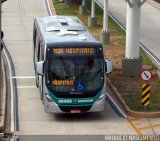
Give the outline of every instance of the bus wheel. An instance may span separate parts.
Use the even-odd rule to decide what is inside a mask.
[[[38,89],[39,85],[39,78],[38,74],[34,74],[36,75],[36,86]]]
[[[43,77],[41,81],[42,81],[41,85],[42,83],[41,87],[40,92],[40,97],[42,101],[43,105],[44,104],[43,93]]]
[[[40,97],[43,104],[44,104],[44,100],[43,95],[41,92]]]

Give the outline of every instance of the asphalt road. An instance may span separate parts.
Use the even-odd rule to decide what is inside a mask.
[[[46,5],[44,0],[26,0],[9,0],[3,4],[3,16],[2,20],[3,24],[2,28],[4,32],[4,41],[12,57],[15,66],[16,72],[16,78],[12,79],[17,79],[18,97],[18,103],[19,125],[19,131],[15,131],[17,135],[96,135],[119,134],[137,134],[137,132],[133,129],[128,120],[118,116],[114,111],[110,105],[106,102],[105,112],[101,113],[97,113],[74,115],[68,115],[64,114],[60,115],[48,114],[44,112],[43,105],[40,99],[39,92],[35,85],[35,79],[33,66],[32,47],[32,38],[33,20],[35,16],[40,16],[47,15]],[[44,139],[39,136],[39,139],[33,139],[36,140],[44,140]],[[49,136],[45,139],[46,140],[49,138]]]

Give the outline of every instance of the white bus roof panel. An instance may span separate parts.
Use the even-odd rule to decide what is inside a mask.
[[[91,35],[81,21],[76,17],[70,16],[47,16],[45,17],[39,17],[35,18],[35,25],[36,23],[43,37],[45,42],[48,43],[55,42],[63,42],[61,41],[68,42],[72,41],[75,42],[81,41],[96,42],[100,42]]]

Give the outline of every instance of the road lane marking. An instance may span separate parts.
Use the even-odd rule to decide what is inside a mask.
[[[127,119],[130,124],[133,128],[138,134],[138,135],[143,136],[143,133],[141,133],[141,130],[150,129],[150,128],[153,129],[153,127],[160,127],[160,124],[152,125],[140,128],[135,127],[137,126],[132,122],[132,119],[128,119],[130,118]],[[148,140],[143,140],[146,141],[152,141],[150,139]],[[133,118],[133,120],[136,119],[136,118]],[[137,119],[138,119],[139,118],[137,118]],[[154,133],[154,135],[155,135],[155,134]]]
[[[136,132],[140,135],[142,135],[142,134],[138,128],[134,125],[130,119],[127,119],[130,124]]]
[[[34,88],[38,88],[35,86],[17,86],[18,89],[27,89]]]
[[[145,130],[153,128],[160,127],[160,124],[155,124],[157,125],[146,126],[141,128],[137,128],[140,130]]]
[[[130,121],[133,121],[131,122],[141,120],[143,118],[136,117],[135,118],[131,118]]]
[[[12,79],[35,79],[37,77],[33,76],[13,76]]]

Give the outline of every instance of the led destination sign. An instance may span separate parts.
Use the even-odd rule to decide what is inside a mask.
[[[86,47],[84,48],[54,48],[53,50],[53,54],[56,55],[94,55],[95,53],[95,49],[93,48]]]
[[[72,86],[76,83],[75,82],[74,80],[53,80],[52,83],[53,85],[58,86]]]

